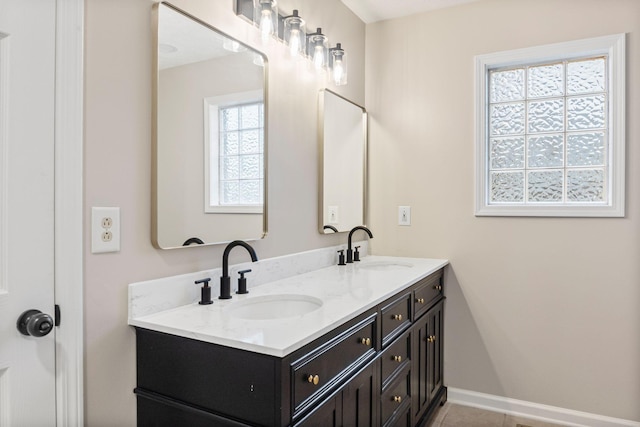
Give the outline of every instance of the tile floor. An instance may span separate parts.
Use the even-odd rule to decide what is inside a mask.
[[[447,402],[444,406],[439,409],[429,427],[562,427],[561,425],[548,423],[486,410],[454,404]]]

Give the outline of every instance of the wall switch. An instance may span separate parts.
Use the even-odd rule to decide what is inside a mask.
[[[119,252],[120,248],[120,207],[92,207],[91,230],[92,236],[91,253]]]
[[[411,207],[409,206],[399,206],[398,209],[398,225],[405,226],[410,226],[411,224]]]
[[[338,206],[328,206],[328,224],[338,224],[339,222],[339,210]]]

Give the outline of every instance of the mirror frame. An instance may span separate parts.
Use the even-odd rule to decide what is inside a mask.
[[[152,122],[151,179],[151,237],[152,243],[155,248],[164,250],[200,247],[204,247],[213,245],[226,244],[235,239],[223,240],[195,245],[162,247],[159,243],[158,200],[159,195],[158,176],[158,117],[159,83],[159,11],[161,6],[165,6],[224,37],[237,41],[240,45],[261,56],[264,64],[263,81],[264,124],[263,147],[263,191],[262,234],[255,238],[243,238],[247,241],[253,241],[263,239],[268,235],[268,136],[269,132],[268,107],[268,58],[264,53],[240,41],[224,32],[168,2],[161,1],[152,6],[152,44],[153,48],[152,69]]]
[[[324,140],[325,134],[324,129],[325,117],[325,94],[329,93],[345,101],[362,110],[363,152],[363,184],[362,205],[363,209],[362,216],[363,224],[357,224],[367,226],[369,221],[368,196],[369,179],[368,181],[368,141],[369,137],[368,128],[368,113],[364,107],[329,89],[325,88],[319,91],[318,100],[318,140],[319,154],[318,158],[319,170],[318,197],[318,211],[319,233],[324,235],[336,233],[326,233],[324,229],[324,189],[324,156],[325,152],[324,147]],[[342,233],[350,231],[351,230],[339,230],[338,233]]]

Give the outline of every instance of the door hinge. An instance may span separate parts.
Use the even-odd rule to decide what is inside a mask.
[[[55,304],[54,315],[54,320],[55,326],[60,326],[61,318],[60,306],[57,304]]]

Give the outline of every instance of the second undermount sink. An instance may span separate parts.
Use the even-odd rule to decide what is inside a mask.
[[[242,319],[251,320],[275,320],[295,317],[299,317],[312,312],[320,308],[323,303],[320,299],[306,295],[292,294],[282,294],[278,295],[271,295],[252,297],[246,299],[232,304],[228,309],[231,316]]]
[[[372,262],[362,263],[357,266],[361,269],[377,271],[384,271],[391,270],[404,269],[413,267],[413,265],[409,263],[398,262],[390,261],[374,261]]]

